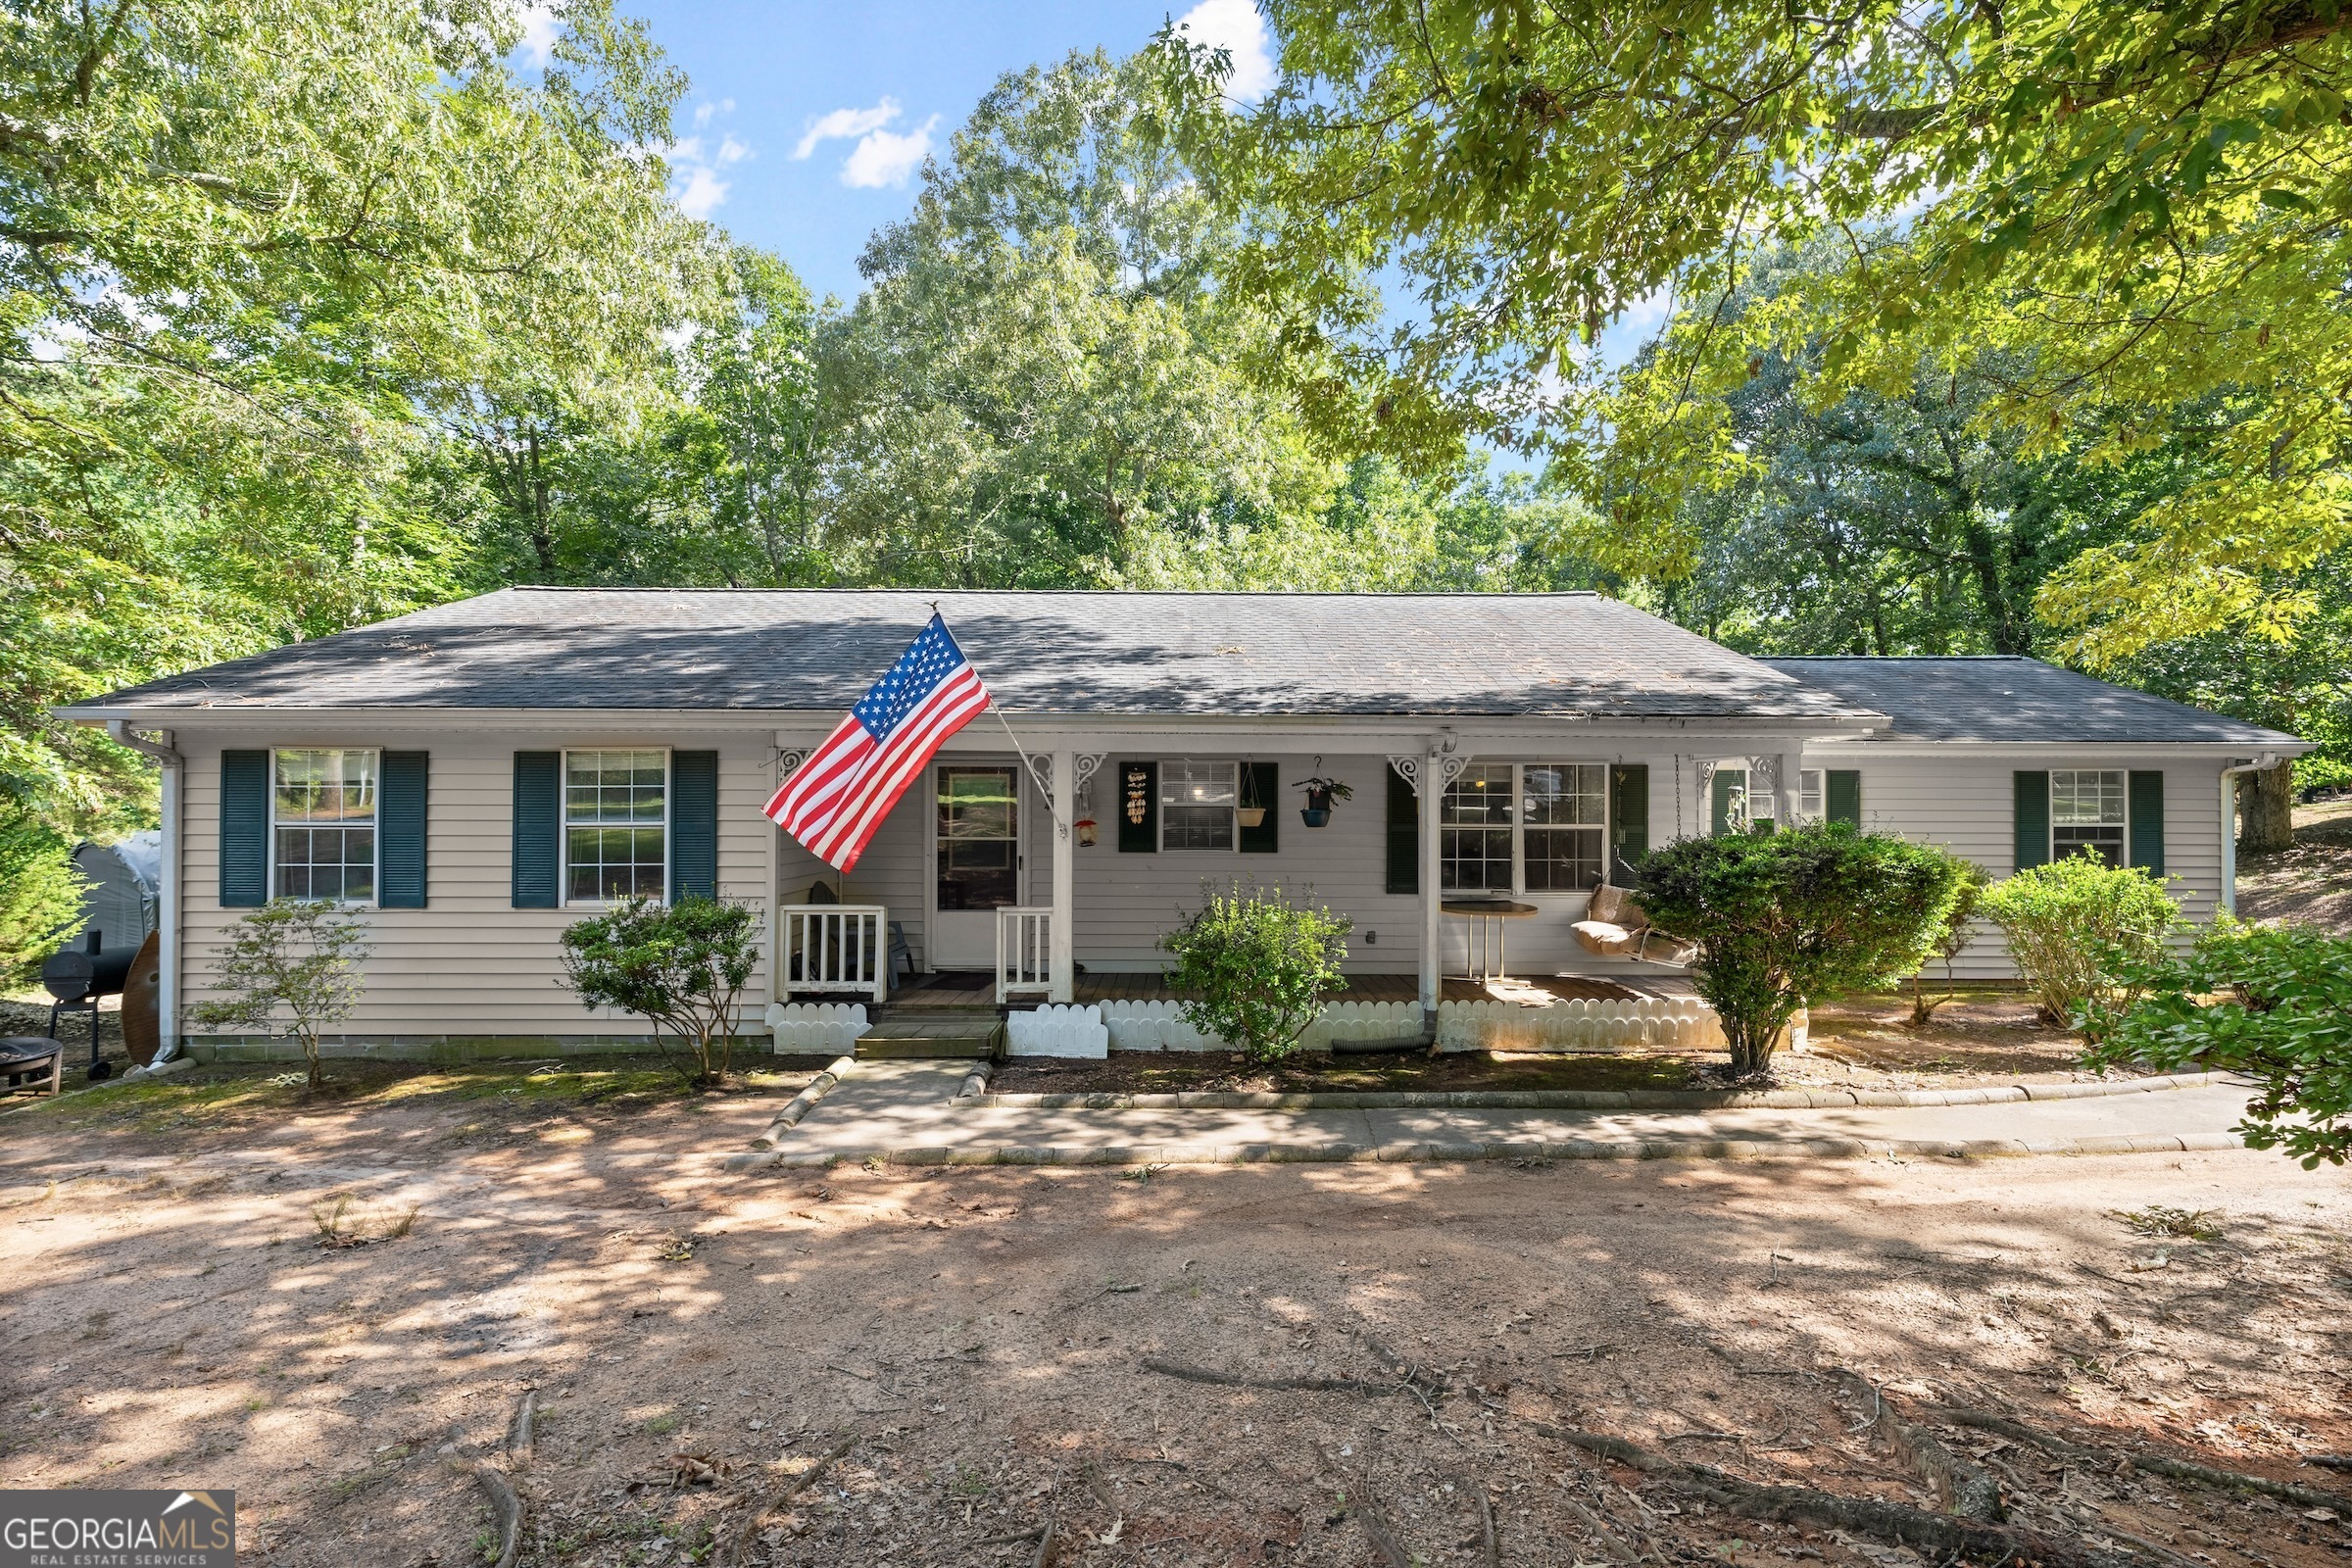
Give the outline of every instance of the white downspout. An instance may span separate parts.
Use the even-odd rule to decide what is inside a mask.
[[[107,734],[119,744],[158,760],[162,768],[160,784],[161,847],[158,895],[159,1048],[154,1060],[159,1063],[174,1056],[179,1047],[178,1010],[180,991],[180,879],[181,838],[179,812],[184,759],[172,748],[172,732],[160,730],[152,741],[131,730],[127,720],[108,720]]]
[[[2220,910],[2234,916],[2236,910],[2235,888],[2236,862],[2235,837],[2236,823],[2235,776],[2244,773],[2262,771],[2277,764],[2278,760],[2274,754],[2264,753],[2253,760],[2226,765],[2220,772],[2221,881],[2218,903]]]

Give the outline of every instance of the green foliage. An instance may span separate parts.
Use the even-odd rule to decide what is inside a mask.
[[[72,861],[73,843],[19,803],[0,801],[0,989],[20,989],[35,982],[42,962],[57,951],[80,925],[86,880]]]
[[[2166,1071],[2228,1071],[2253,1078],[2261,1089],[2238,1129],[2252,1148],[2281,1148],[2308,1169],[2352,1158],[2352,940],[2302,927],[2251,927],[2225,918],[2201,934],[2187,955],[2132,965],[2131,986],[2141,995],[2092,1003],[2104,1015],[2086,1063],[2101,1068],[2142,1064]]]
[[[568,926],[563,934],[564,985],[577,993],[584,1008],[614,1007],[651,1020],[657,1049],[692,1088],[716,1084],[729,1068],[738,996],[758,959],[759,916],[753,907],[693,896],[668,906],[640,897]],[[686,1057],[673,1056],[664,1029],[686,1045]]]
[[[2160,879],[2137,867],[2111,867],[2090,851],[2019,872],[1984,891],[1982,911],[2003,931],[2012,960],[2029,981],[2046,1017],[2092,1029],[2136,995],[2135,968],[2161,956],[2180,922],[2180,908]]]
[[[1912,1011],[1909,1022],[1916,1028],[1931,1023],[1936,1008],[1953,999],[1953,962],[1973,938],[1972,923],[1981,911],[1984,896],[1991,878],[1980,863],[1956,855],[1938,846],[1928,847],[1948,858],[1957,879],[1953,900],[1931,939],[1928,952],[1912,978]],[[1930,997],[1926,986],[1925,963],[1929,956],[1940,961],[1944,971],[1944,995]]]
[[[1172,988],[1198,995],[1180,1004],[1186,1020],[1204,1034],[1218,1035],[1255,1061],[1274,1061],[1290,1054],[1320,1013],[1325,1001],[1345,987],[1343,964],[1352,921],[1324,907],[1291,904],[1280,885],[1267,889],[1236,885],[1224,891],[1205,890],[1202,907],[1161,939],[1160,946],[1175,956],[1166,976]]]
[[[1788,1018],[1810,999],[1839,990],[1884,988],[1924,961],[1965,881],[1955,858],[1941,850],[1838,824],[1806,824],[1781,833],[1683,838],[1652,852],[1640,870],[1640,901],[1657,927],[1692,944],[1696,990],[1718,1012],[1730,1045],[1733,1073],[1740,1077],[1766,1072]]]
[[[1425,451],[1480,429],[1546,451],[1609,524],[1604,565],[1680,571],[1696,554],[1680,508],[1688,490],[1740,482],[1753,467],[1722,400],[1767,352],[1820,347],[1817,412],[1859,389],[1899,398],[1927,364],[1948,373],[1989,355],[2005,368],[1978,428],[2004,427],[2028,458],[2067,449],[2094,466],[2143,452],[2180,403],[2227,392],[2246,406],[2213,432],[2204,468],[2146,502],[2132,536],[2087,551],[2042,592],[2048,614],[2101,618],[2082,656],[2117,660],[2156,641],[2235,627],[2281,636],[2311,608],[2278,580],[2352,540],[2352,499],[2340,459],[2352,431],[2352,318],[2340,296],[2352,252],[2343,78],[2352,51],[2348,14],[2292,0],[2172,0],[2125,11],[2081,0],[1925,9],[1854,4],[1797,10],[1754,0],[1703,8],[1657,0],[1587,13],[1458,0],[1274,0],[1281,78],[1250,110],[1225,100],[1214,56],[1162,33],[1192,156],[1257,223],[1231,270],[1239,287],[1285,319],[1284,342],[1348,372],[1316,405],[1401,452]],[[1730,320],[1725,306],[1769,250],[1758,241],[1835,246],[1839,264],[1763,310]],[[1680,307],[1652,356],[1621,376],[1585,347],[1631,307],[1669,291]],[[1348,284],[1366,271],[1396,278],[1411,307],[1384,316],[1357,303]]]
[[[277,900],[238,919],[212,969],[213,986],[223,995],[191,1006],[190,1017],[205,1027],[275,1031],[280,1012],[305,1052],[308,1087],[316,1089],[323,1082],[318,1037],[323,1029],[347,1019],[356,1007],[366,981],[359,967],[368,956],[364,912],[356,907],[331,902]]]

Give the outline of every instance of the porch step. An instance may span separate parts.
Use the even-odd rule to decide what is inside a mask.
[[[966,1016],[884,1019],[871,1032],[857,1041],[855,1053],[857,1059],[983,1059],[995,1054],[1000,1025],[992,1008]]]

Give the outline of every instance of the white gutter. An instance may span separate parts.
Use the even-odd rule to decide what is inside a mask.
[[[180,800],[184,759],[172,746],[172,732],[162,729],[153,741],[132,731],[127,720],[114,719],[106,723],[107,734],[119,744],[155,760],[160,763],[161,848],[158,895],[158,951],[159,972],[158,1018],[160,1043],[155,1062],[172,1058],[179,1047],[178,1019],[180,910]]]
[[[2234,917],[2235,911],[2236,840],[2234,776],[2239,774],[2261,771],[2277,765],[2280,758],[2277,752],[2263,752],[2251,760],[2235,761],[2220,769],[2221,885],[2218,907]]]

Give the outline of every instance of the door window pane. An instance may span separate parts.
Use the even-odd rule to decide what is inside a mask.
[[[1008,767],[941,767],[937,773],[937,906],[943,910],[987,910],[1018,904],[1018,808],[1015,771]]]
[[[1440,809],[1442,889],[1449,891],[1510,891],[1512,887],[1512,765],[1505,763],[1472,764],[1446,789]]]
[[[1596,887],[1602,878],[1607,768],[1594,764],[1530,764],[1523,766],[1521,796],[1524,830],[1524,887],[1530,891],[1577,891]]]
[[[2050,774],[2053,856],[2064,859],[2086,849],[2112,866],[2125,864],[2126,776],[2123,771],[2054,770]]]
[[[634,897],[663,900],[666,890],[666,754],[659,749],[574,751],[565,754],[564,812],[568,902],[615,902]]]
[[[1238,803],[1238,766],[1235,762],[1177,760],[1163,762],[1161,770],[1162,848],[1166,850],[1233,850],[1235,843],[1235,812]]]
[[[305,750],[274,753],[272,792],[274,897],[364,903],[374,900],[377,753],[360,750]]]

